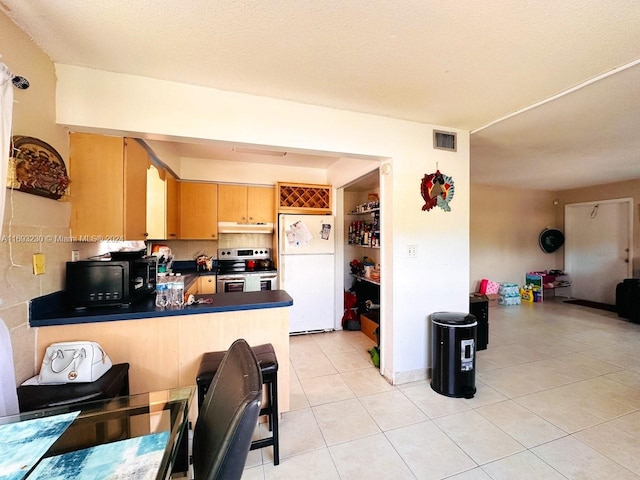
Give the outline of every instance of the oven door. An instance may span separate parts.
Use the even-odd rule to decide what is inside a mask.
[[[251,273],[246,275],[245,282],[245,292],[262,291],[268,291],[276,289],[276,283],[277,275],[274,273],[268,273]]]
[[[259,277],[260,278],[259,285],[259,290],[265,291],[269,291],[274,290],[278,287],[276,287],[277,274],[264,274]]]
[[[234,292],[244,292],[245,290],[246,281],[244,276],[220,276],[220,274],[217,278],[217,292],[227,293]]]

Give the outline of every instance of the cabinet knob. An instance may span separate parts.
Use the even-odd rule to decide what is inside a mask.
[[[174,233],[170,233],[169,236],[174,237],[178,235]]]
[[[149,234],[145,232],[144,234],[143,232],[143,236],[145,237],[148,237],[149,235]]]

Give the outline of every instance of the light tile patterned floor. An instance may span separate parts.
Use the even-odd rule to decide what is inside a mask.
[[[435,393],[426,381],[396,386],[389,385],[372,365],[367,350],[374,344],[359,332],[337,332],[291,337],[291,411],[284,414],[281,421],[281,464],[273,466],[271,447],[250,452],[243,480],[296,479],[449,479],[462,480],[573,479],[640,479],[640,327],[604,311],[554,301],[490,309],[490,345],[477,355],[477,395],[472,399],[452,399]]]

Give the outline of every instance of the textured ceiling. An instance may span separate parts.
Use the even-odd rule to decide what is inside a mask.
[[[389,0],[282,0],[275,2],[236,0],[145,0],[63,0],[0,0],[0,9],[16,22],[56,62],[188,83],[370,113],[474,131],[487,124],[638,59],[640,40],[640,3],[636,0],[566,0],[562,2],[534,2],[514,0],[471,1]],[[585,155],[614,163],[621,153],[628,164],[629,152],[620,152],[620,138],[610,142],[604,139],[585,153],[578,135],[602,127],[604,121],[628,131],[630,122],[637,124],[639,91],[636,74],[618,74],[622,80],[606,80],[631,101],[611,100],[609,89],[592,86],[472,134],[472,181],[518,185],[516,166],[541,158],[536,155],[562,153],[562,163],[583,161]],[[571,175],[553,188],[593,184],[594,179],[577,179]],[[637,167],[620,168],[621,175],[640,177],[640,159],[636,156]],[[529,188],[547,188],[543,178],[539,184],[526,183]],[[596,93],[604,96],[601,102],[592,98]],[[484,179],[480,172],[493,172]]]

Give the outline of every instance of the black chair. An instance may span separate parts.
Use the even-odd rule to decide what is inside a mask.
[[[251,439],[257,424],[262,393],[262,375],[255,355],[244,339],[234,341],[227,352],[211,383],[196,422],[193,441],[193,467],[195,480],[232,480],[241,478],[251,443]]]
[[[279,465],[279,456],[278,391],[277,377],[278,373],[278,363],[274,348],[270,343],[250,347],[257,358],[261,370],[263,382],[266,388],[266,401],[262,401],[260,416],[268,415],[269,429],[273,434],[268,437],[252,441],[251,450],[273,446],[274,465]],[[198,405],[201,409],[205,396],[213,378],[219,367],[226,352],[222,351],[203,353],[196,378],[196,382],[198,389]]]

